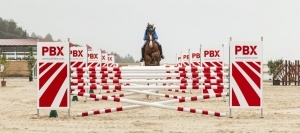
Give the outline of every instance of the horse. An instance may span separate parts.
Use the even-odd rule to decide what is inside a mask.
[[[145,47],[144,58],[144,62],[145,66],[160,66],[160,62],[161,58],[160,53],[158,46],[158,43],[155,41],[153,32],[148,32],[147,35],[147,41]]]
[[[154,34],[155,29],[152,24],[151,26],[148,22],[147,31],[147,39],[144,51],[144,62],[145,66],[160,66],[160,62],[161,58],[158,43],[155,41]],[[148,99],[151,97],[147,94],[146,93],[146,98]],[[158,91],[155,91],[155,93],[158,93]],[[155,98],[158,99],[158,97]]]

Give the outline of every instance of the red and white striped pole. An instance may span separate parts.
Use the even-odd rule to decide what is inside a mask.
[[[194,84],[203,83],[226,83],[230,80],[226,79],[204,79],[206,78],[201,79],[197,78],[188,79],[182,78],[184,79],[177,79],[179,80],[171,79],[165,80],[167,79],[158,80],[152,79],[154,80],[140,79],[71,79],[71,82],[74,83],[113,83],[111,84],[120,83],[181,83],[179,84],[188,83]]]
[[[186,91],[184,90],[172,89],[167,89],[167,91],[171,91],[175,92],[186,93]]]
[[[144,89],[178,89],[221,89],[228,88],[228,85],[189,85],[171,86],[142,86],[144,85],[137,86],[133,86],[115,85],[89,85],[91,86],[85,85],[87,86],[71,86],[71,89],[95,89],[112,90],[125,90],[125,91],[129,89],[133,89],[137,90]]]
[[[102,100],[112,101],[117,102],[121,102],[135,104],[139,104],[137,105],[127,106],[124,108],[122,107],[107,109],[101,111],[101,110],[96,112],[94,111],[79,113],[78,116],[85,116],[92,115],[103,112],[107,113],[108,112],[115,112],[129,109],[138,108],[143,106],[147,106],[161,108],[167,109],[180,111],[193,113],[197,113],[205,115],[219,116],[220,117],[226,116],[226,113],[224,113],[209,111],[198,109],[188,108],[184,107],[180,107],[164,105],[164,104],[179,103],[191,101],[196,101],[198,100],[212,98],[217,97],[221,97],[227,95],[226,93],[220,94],[211,95],[207,95],[191,97],[187,97],[178,99],[174,99],[152,103],[145,102],[141,101],[137,101],[123,98],[107,96],[93,94],[78,92],[72,92],[73,95],[83,96],[85,97],[94,98]]]
[[[121,71],[119,72],[127,71],[159,71],[188,71],[192,72],[201,71],[219,71],[224,70],[229,68],[227,67],[208,67],[194,66],[176,67],[172,66],[168,67],[162,66],[155,66],[151,67],[83,67],[71,68],[71,71],[80,71],[78,72],[87,71]]]
[[[215,76],[221,77],[229,75],[227,74],[229,73],[215,72],[205,73],[201,73],[195,72],[187,73],[181,72],[183,73],[147,73],[149,74],[141,73],[72,73],[71,76],[74,77],[85,77],[102,78],[106,78],[117,77],[122,78],[135,77],[152,78],[159,78],[176,77],[186,77],[191,78],[208,77],[217,77]]]

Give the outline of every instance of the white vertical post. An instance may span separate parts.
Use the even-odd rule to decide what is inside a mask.
[[[89,57],[88,52],[89,54],[88,49],[88,44],[85,45],[85,46],[87,50],[87,54],[88,58],[87,57],[86,67],[88,67],[88,59]],[[89,89],[85,89],[85,91],[89,93],[90,90]],[[87,100],[87,97],[86,96],[84,102],[88,101]],[[87,73],[89,73],[89,71],[84,72]],[[89,79],[89,77],[86,78]],[[88,86],[88,83],[87,84]]]
[[[200,57],[199,64],[200,62],[200,67],[202,67],[201,60],[202,56],[201,58],[201,52],[202,44],[200,44],[199,53],[200,53]]]
[[[189,65],[187,66],[192,66],[191,57],[191,52],[189,48],[188,51]],[[192,93],[192,89],[190,87],[189,91],[191,95]]]
[[[39,119],[39,109],[37,109],[37,116]],[[37,60],[35,64],[35,65],[37,69]],[[36,72],[36,76],[37,80],[39,80],[37,77],[37,70]],[[37,44],[39,41],[39,39],[37,39]],[[38,52],[38,51],[37,50],[37,52]],[[37,82],[38,82],[39,81],[37,81]]]
[[[222,60],[222,67],[223,69],[225,65],[225,61],[224,52],[225,54],[224,48],[224,44],[222,44],[222,52],[223,50],[222,55],[223,59]],[[223,101],[226,102],[226,96],[223,96]],[[223,79],[227,77],[225,76],[223,76]],[[225,73],[225,70],[223,70],[223,73]],[[224,90],[226,91],[225,88]],[[229,90],[229,89],[228,88],[228,90]]]
[[[201,52],[202,48],[202,44],[200,44],[200,52],[199,50],[200,54],[200,65],[202,68],[202,55],[201,57],[202,53],[202,50]]]
[[[188,49],[189,57],[188,56],[189,60],[189,66],[193,66],[190,64],[192,63],[191,60],[191,53],[190,49]]]
[[[199,47],[200,52],[199,50],[200,56],[200,62],[199,60],[200,64],[200,67],[203,67],[202,62],[202,57],[203,59],[202,54],[202,50],[201,52],[202,48],[202,44],[200,44],[200,49]],[[200,95],[203,95],[203,89],[200,89]],[[203,98],[201,101],[204,102]]]
[[[107,68],[109,63],[108,58],[108,52],[105,52],[105,58],[106,56],[105,60],[106,62],[106,66]],[[101,58],[102,58],[102,57],[101,56]]]
[[[263,107],[262,105],[261,107],[261,118],[264,118],[263,113]],[[263,79],[263,72],[261,72],[261,84],[263,81],[262,82]],[[263,37],[261,37],[262,45],[263,43]],[[261,71],[263,71],[263,67],[262,66]],[[263,105],[263,100],[261,100],[262,103],[261,104]],[[263,58],[263,56],[261,57]],[[263,59],[261,60],[263,61]],[[263,95],[262,93],[261,95]],[[263,48],[263,45],[262,46]],[[263,54],[263,53],[262,52],[262,54]],[[263,94],[263,91],[262,92]]]
[[[17,57],[17,47],[15,47],[15,51],[14,56],[16,57],[14,57],[16,61]]]
[[[102,50],[100,48],[100,67],[102,67]]]
[[[176,53],[176,64],[178,64],[178,55]]]
[[[71,108],[71,93],[69,93],[69,104]],[[68,110],[68,116],[70,119],[70,107]],[[68,70],[69,68],[69,74],[71,74],[71,67],[69,66]],[[68,40],[69,44],[68,42],[69,46],[67,47],[70,47],[70,38],[68,38]],[[71,89],[71,84],[69,84],[69,88],[67,89]],[[69,60],[68,62],[70,63],[70,56],[69,57],[68,61]],[[70,49],[68,54],[71,55],[70,54]],[[69,82],[70,82],[70,81],[69,80]]]
[[[100,48],[100,67],[102,67],[102,50]],[[101,88],[99,94],[101,94],[102,90]],[[106,56],[106,55],[105,54],[105,56]]]
[[[231,36],[228,44],[229,52],[229,68],[228,66],[229,70],[228,71],[230,75],[230,71],[231,67],[230,69],[231,65],[230,60],[231,56],[230,58],[230,51],[231,53],[230,48],[230,44],[232,40],[232,38]],[[229,103],[228,101],[229,105],[229,118],[233,118],[232,117],[231,113],[232,115],[232,111],[230,107],[230,100],[231,102],[230,95],[231,95],[230,91],[228,92],[229,96]],[[229,90],[231,88],[230,79],[229,77],[228,81],[229,79]]]
[[[183,55],[181,50],[181,58],[180,63],[181,61],[181,68],[183,65],[182,66],[183,63]]]

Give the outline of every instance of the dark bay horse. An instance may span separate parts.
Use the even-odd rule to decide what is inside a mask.
[[[148,32],[147,35],[147,41],[145,47],[144,60],[145,66],[160,66],[160,62],[161,58],[160,53],[158,46],[158,43],[155,41],[153,32]]]
[[[154,34],[155,30],[155,27],[154,29],[153,25],[148,24],[147,29],[147,39],[144,51],[144,62],[145,66],[160,66],[160,62],[161,58],[159,49],[159,45],[155,40]],[[149,99],[149,95],[147,93],[146,95],[147,99]],[[158,91],[155,92],[158,93]],[[155,98],[158,99],[158,97]]]

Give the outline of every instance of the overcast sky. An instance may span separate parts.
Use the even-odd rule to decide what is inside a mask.
[[[148,22],[153,22],[162,45],[165,57],[164,63],[176,63],[175,55],[181,52],[188,52],[188,48],[195,51],[199,49],[200,44],[207,45],[216,45],[227,44],[231,36],[234,41],[260,41],[260,37],[264,37],[264,63],[269,60],[282,58],[291,60],[300,59],[300,0],[46,0],[0,0],[0,17],[7,19],[13,19],[19,26],[28,31],[29,35],[33,32],[44,37],[49,32],[55,40],[60,39],[65,42],[70,37],[71,42],[82,45],[87,44],[91,45],[94,50],[104,49],[110,52],[116,52],[122,56],[129,54],[132,55],[135,60],[139,60],[141,56],[140,48],[144,42],[143,37],[144,31]]]

